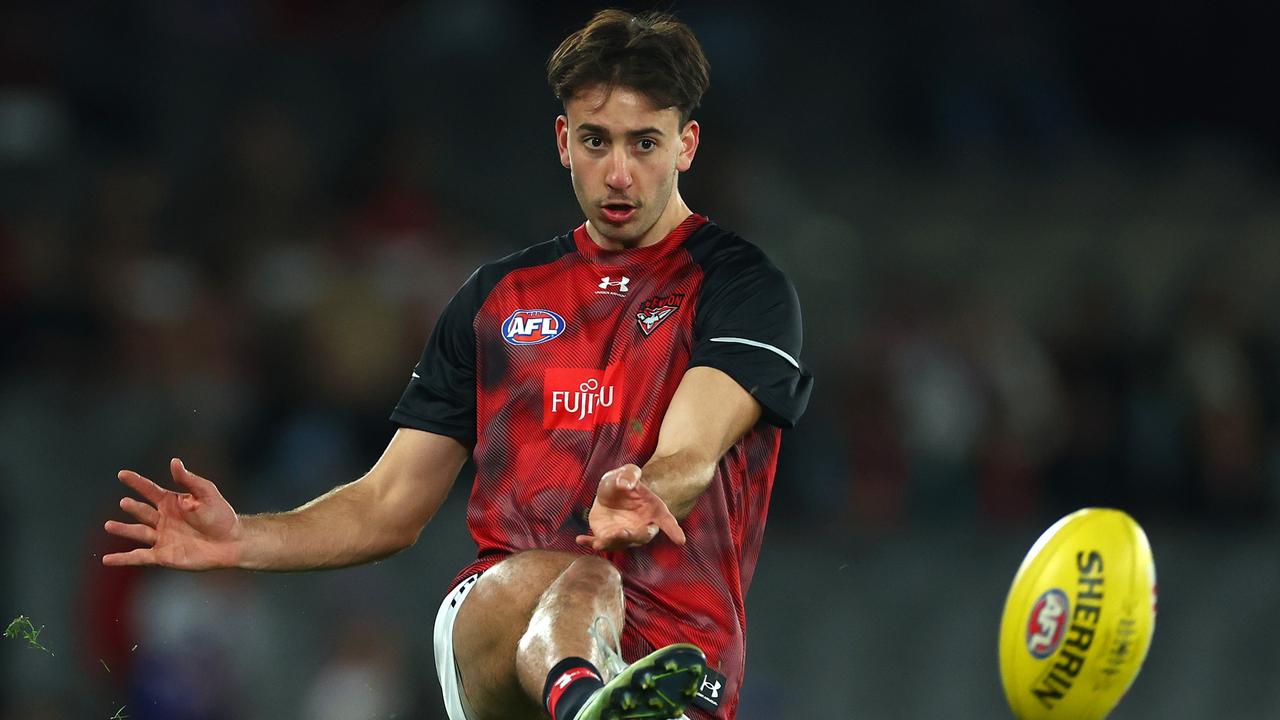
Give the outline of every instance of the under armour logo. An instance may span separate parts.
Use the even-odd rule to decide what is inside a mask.
[[[714,713],[718,711],[721,700],[720,692],[725,686],[726,680],[725,676],[707,666],[704,676],[701,680],[699,688],[693,699],[693,705],[703,710]]]
[[[619,281],[613,281],[612,276],[604,276],[597,287],[601,290],[607,291],[611,288],[616,287],[618,293],[623,294],[628,293],[628,284],[630,279],[625,276],[621,277]]]

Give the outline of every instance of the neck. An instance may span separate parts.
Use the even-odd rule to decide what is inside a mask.
[[[662,214],[650,229],[643,235],[631,242],[621,242],[605,236],[588,220],[586,226],[588,234],[595,243],[604,250],[616,251],[646,247],[656,244],[664,238],[691,214],[691,210],[681,196],[678,189],[674,189]]]

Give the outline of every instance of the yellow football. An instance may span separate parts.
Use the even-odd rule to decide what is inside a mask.
[[[999,644],[1000,669],[1005,693],[1014,715],[1021,720],[1098,720],[1111,712],[1137,676],[1151,644],[1156,616],[1156,576],[1150,545],[1141,527],[1127,514],[1115,509],[1085,508],[1058,520],[1035,542],[1016,573],[1003,610]]]

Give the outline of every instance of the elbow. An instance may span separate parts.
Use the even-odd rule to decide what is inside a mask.
[[[397,552],[413,547],[416,543],[421,534],[422,527],[400,533],[394,552]]]
[[[375,508],[378,512],[367,514],[363,522],[367,529],[366,546],[370,553],[380,558],[388,557],[413,546],[416,542],[426,523],[421,522],[411,513],[403,512],[403,508],[385,498]]]
[[[378,545],[378,550],[385,555],[391,555],[413,546],[441,503],[429,495],[423,496],[412,482],[408,482],[404,476],[390,475],[369,475],[360,482],[369,481],[369,497],[366,507],[365,523],[376,530],[370,534],[372,541]]]
[[[409,548],[415,545],[421,533],[422,527],[408,524],[397,526],[389,525],[383,534],[380,543],[382,552],[384,556],[392,555]]]
[[[362,552],[362,556],[367,561],[380,561],[390,557],[410,547],[416,543],[418,533],[403,533],[388,529],[383,532],[370,536]]]

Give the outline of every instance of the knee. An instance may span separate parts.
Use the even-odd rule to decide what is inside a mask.
[[[622,578],[617,568],[604,559],[594,556],[586,556],[576,559],[565,571],[562,580],[570,592],[600,593],[620,593],[622,586]]]
[[[554,593],[563,598],[599,598],[599,600],[612,600],[613,596],[622,597],[622,574],[607,561],[594,557],[581,557],[573,562],[565,569],[557,581]]]

